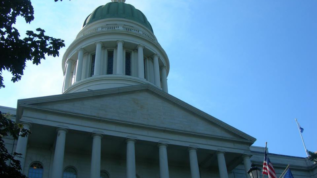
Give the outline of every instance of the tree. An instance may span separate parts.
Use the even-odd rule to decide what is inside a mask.
[[[26,176],[21,173],[21,170],[20,161],[14,158],[22,154],[20,154],[15,152],[11,155],[6,148],[5,145],[3,138],[4,137],[11,135],[14,139],[18,139],[19,135],[25,137],[23,136],[27,136],[30,132],[29,130],[24,129],[22,124],[17,124],[9,118],[11,116],[6,114],[2,114],[0,110],[0,177],[7,178],[26,178]]]
[[[60,39],[53,38],[45,35],[45,30],[37,27],[36,32],[30,31],[26,31],[26,37],[20,40],[20,34],[18,30],[13,26],[16,22],[16,17],[21,16],[25,19],[26,23],[30,23],[34,18],[34,10],[30,0],[0,0],[0,88],[5,87],[3,82],[2,71],[6,70],[10,71],[13,76],[11,80],[14,82],[19,81],[21,78],[26,65],[26,61],[31,61],[36,65],[40,64],[41,60],[44,60],[46,55],[55,57],[59,55],[59,50],[65,46],[64,41]],[[56,2],[57,0],[53,0]]]
[[[25,19],[26,23],[29,23],[34,20],[34,10],[30,0],[0,0],[0,88],[5,87],[3,82],[2,71],[6,70],[10,71],[13,76],[11,80],[15,82],[20,80],[26,65],[26,61],[31,61],[36,65],[40,64],[41,60],[44,60],[46,55],[55,57],[59,55],[59,50],[65,46],[64,41],[60,39],[58,39],[45,35],[45,30],[37,27],[36,32],[31,31],[27,31],[25,38],[21,39],[19,31],[13,26],[16,22],[16,17],[21,16]],[[15,140],[20,136],[27,136],[30,132],[22,127],[24,126],[16,123],[9,118],[9,115],[5,115],[0,112],[0,177],[11,178],[26,178],[26,176],[21,173],[21,169],[20,162],[14,158],[22,154],[16,153],[10,154],[6,148],[3,138],[7,136],[12,136]],[[56,2],[60,0],[53,0]]]
[[[314,153],[310,151],[308,151],[309,155],[308,159],[312,161],[316,164],[317,162],[317,152]]]

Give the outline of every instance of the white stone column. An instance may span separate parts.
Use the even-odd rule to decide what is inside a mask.
[[[88,58],[89,54],[87,53],[85,53],[83,59],[83,64],[82,73],[81,80],[85,80],[83,79],[87,78],[88,63]]]
[[[94,134],[93,137],[92,153],[91,162],[91,169],[90,178],[100,178],[100,174],[101,156],[101,135],[97,134]]]
[[[136,174],[135,157],[135,140],[131,139],[128,139],[127,142],[127,155],[126,153],[127,157],[126,159],[127,163],[126,162],[127,169],[127,178],[136,178]]]
[[[94,76],[96,76],[100,75],[101,64],[102,52],[102,44],[101,42],[97,42],[96,45],[95,59],[94,72]]]
[[[169,174],[168,161],[167,148],[166,144],[159,144],[159,153],[160,169],[160,178],[169,178]]]
[[[89,54],[87,56],[87,67],[86,74],[86,78],[93,77],[91,76],[92,70],[91,72],[92,64],[92,56],[93,55]]]
[[[165,65],[164,68],[163,66],[161,70],[162,80],[162,87],[163,91],[168,92],[167,79],[167,73]]]
[[[191,178],[200,178],[200,176],[198,162],[196,148],[189,148],[190,165],[191,171]]]
[[[102,49],[102,55],[103,53],[102,57],[103,55],[102,60],[103,61],[102,64],[101,71],[101,75],[106,75],[107,73],[107,58],[108,58],[107,54],[107,50],[104,46]]]
[[[19,136],[18,139],[16,147],[16,151],[14,151],[21,154],[21,155],[16,157],[16,159],[20,161],[20,163],[22,171],[23,173],[25,159],[26,157],[27,146],[28,140],[28,136],[22,137],[23,136]],[[27,123],[23,123],[23,128],[29,130],[30,130],[31,125]]]
[[[75,67],[77,67],[76,70],[76,82],[80,81],[82,78],[81,79],[82,75],[83,61],[83,53],[84,53],[83,49],[80,49],[78,52],[77,66]]]
[[[139,45],[138,46],[138,77],[142,79],[144,79],[144,57],[143,50],[143,46]]]
[[[160,88],[161,86],[160,77],[160,73],[159,60],[157,55],[154,55],[153,59],[154,61],[154,75],[155,85]]]
[[[64,87],[63,91],[64,91],[71,85],[72,79],[72,73],[73,63],[69,58],[67,61],[67,65],[65,77]]]
[[[54,155],[53,164],[52,177],[54,178],[58,178],[62,177],[63,170],[64,154],[65,147],[66,135],[67,130],[65,129],[59,128],[57,132],[57,136],[56,140],[55,151]]]
[[[124,75],[123,64],[124,60],[123,57],[123,41],[118,41],[117,44],[117,65],[116,74],[120,75]]]
[[[225,157],[223,152],[218,152],[217,155],[218,162],[218,166],[219,170],[220,178],[228,178],[228,174],[226,164]]]
[[[250,178],[249,174],[248,173],[248,172],[251,167],[251,163],[249,155],[244,155],[243,157],[244,165],[247,177]]]

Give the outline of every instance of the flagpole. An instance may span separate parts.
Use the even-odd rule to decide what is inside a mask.
[[[279,178],[282,178],[285,174],[290,165],[288,164],[286,168],[282,173]]]
[[[265,152],[267,151],[267,141],[265,146]],[[264,178],[263,170],[262,170],[262,178]],[[263,169],[263,168],[262,168]]]
[[[296,118],[295,119],[295,120],[297,124],[299,131],[302,141],[304,147],[307,157],[309,157],[308,152],[306,148],[306,147],[302,134],[299,123],[298,122]]]

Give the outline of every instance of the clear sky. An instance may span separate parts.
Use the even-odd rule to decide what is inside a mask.
[[[295,120],[296,117],[304,130],[303,136],[308,150],[317,151],[317,136],[316,132],[317,120],[317,59],[317,0],[180,0],[126,0],[143,12],[151,23],[157,38],[169,56],[171,67],[168,77],[169,93],[211,115],[256,138],[255,146],[264,146],[267,140],[270,153],[306,157]],[[38,66],[28,63],[22,80],[16,83],[10,82],[11,74],[3,72],[6,88],[0,90],[0,106],[16,107],[18,99],[61,94],[63,79],[61,64],[62,55],[81,29],[84,20],[92,11],[100,5],[105,4],[111,0],[74,0],[55,3],[51,0],[32,0],[35,10],[35,20],[30,24],[26,24],[22,18],[18,20],[16,25],[22,36],[28,29],[45,28],[47,35],[65,40],[66,46],[60,52],[60,57],[56,58],[49,57]]]

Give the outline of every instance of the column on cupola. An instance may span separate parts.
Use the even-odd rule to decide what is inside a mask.
[[[190,164],[191,174],[191,178],[200,178],[200,174],[199,169],[198,161],[196,148],[189,148],[189,152]]]
[[[138,45],[138,77],[142,79],[144,79],[144,56],[143,51],[144,47],[140,45]]]
[[[160,170],[160,178],[169,178],[169,173],[168,160],[167,149],[167,145],[162,143],[160,143],[159,146],[159,154]]]
[[[101,74],[100,70],[101,72],[101,68],[102,52],[102,44],[101,42],[97,42],[96,45],[95,59],[94,70],[94,74],[92,75],[97,76]]]
[[[16,158],[16,159],[20,161],[21,169],[22,167],[22,171],[23,173],[24,164],[26,156],[27,146],[28,140],[28,136],[23,136],[25,137],[19,136],[18,139],[16,147],[16,151],[14,152],[21,154],[21,155]],[[31,125],[27,123],[23,123],[23,129],[30,130]]]
[[[138,77],[138,55],[137,50],[133,50],[132,53],[131,60],[132,58],[131,67],[132,76],[137,77]]]
[[[116,74],[121,75],[122,75],[124,74],[123,65],[124,67],[123,63],[124,59],[123,61],[123,41],[117,41],[117,61],[116,70]]]
[[[64,86],[63,91],[64,91],[71,85],[72,79],[73,62],[69,59],[67,61],[66,73],[64,79]]]
[[[249,174],[248,173],[249,169],[251,168],[251,164],[250,157],[249,155],[244,155],[243,157],[244,165],[247,177],[250,178]]]
[[[83,49],[80,49],[78,52],[78,56],[76,70],[76,77],[75,82],[77,82],[81,80],[82,80],[82,76],[83,62],[83,53],[84,53]]]
[[[94,66],[92,57],[94,57],[90,54],[88,54],[87,57],[87,64],[86,77],[89,78],[87,77],[92,77],[93,75],[94,70],[93,72],[92,70],[92,66]]]
[[[162,87],[160,87],[164,90],[162,91],[168,92],[167,77],[167,73],[166,68],[164,65],[161,69],[161,73]]]
[[[103,48],[103,63],[102,67],[104,68],[102,75],[106,75],[108,71],[107,72],[108,66],[108,50],[105,48]]]
[[[225,157],[223,152],[219,152],[217,153],[218,165],[220,178],[228,178],[227,166],[226,165]]]
[[[89,54],[87,53],[85,53],[83,59],[83,64],[82,73],[81,80],[83,80],[87,78],[88,76],[88,60],[89,62],[88,58]]]
[[[128,139],[127,142],[127,152],[126,156],[127,156],[126,160],[127,172],[127,178],[135,178],[136,173],[135,156],[135,140],[131,139]]]
[[[53,178],[62,177],[63,168],[64,156],[65,146],[66,136],[67,130],[62,128],[59,128],[57,131],[57,136],[56,140],[54,156],[53,161],[53,165],[52,176]]]
[[[159,60],[158,55],[155,54],[153,58],[154,62],[154,77],[155,85],[160,88],[161,86],[160,75],[160,71]]]
[[[91,160],[91,169],[90,178],[100,178],[100,174],[101,156],[101,140],[102,136],[98,134],[94,134],[93,137],[92,153]]]
[[[153,60],[150,58],[146,58],[145,61],[145,77],[147,80],[148,81],[151,83],[155,84],[154,71],[154,67]]]

